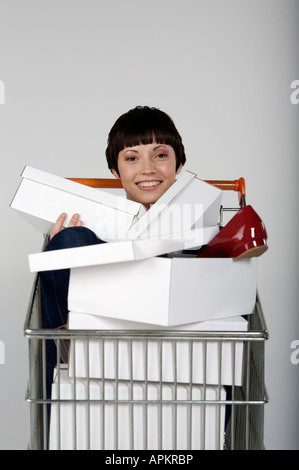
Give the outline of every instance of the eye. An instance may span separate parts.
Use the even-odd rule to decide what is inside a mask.
[[[159,159],[167,158],[165,157],[169,156],[165,153],[160,153],[155,156]]]
[[[138,159],[134,156],[128,156],[128,158],[127,156],[125,160],[131,162],[129,161],[134,161]]]

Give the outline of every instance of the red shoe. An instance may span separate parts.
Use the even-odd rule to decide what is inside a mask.
[[[268,249],[267,242],[267,234],[265,226],[263,222],[250,205],[242,208],[237,213],[220,231],[202,250],[197,257],[210,258],[220,257],[218,258],[228,257],[236,259],[243,258],[257,257],[263,254]]]

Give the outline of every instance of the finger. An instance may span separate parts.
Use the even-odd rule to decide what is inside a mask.
[[[51,234],[51,239],[58,233],[61,231],[64,225],[67,215],[66,213],[62,213],[58,218],[52,229]]]
[[[82,224],[82,220],[81,222],[79,214],[74,214],[71,219],[68,225],[68,227],[74,227],[81,226]]]

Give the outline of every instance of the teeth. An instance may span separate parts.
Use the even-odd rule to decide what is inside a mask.
[[[138,183],[139,186],[146,187],[151,187],[156,186],[161,182],[159,181],[152,181],[150,182],[142,182]]]

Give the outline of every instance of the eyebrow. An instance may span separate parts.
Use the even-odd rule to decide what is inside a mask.
[[[160,144],[153,149],[154,150],[156,150],[160,148],[161,147],[165,148],[166,149],[167,149],[167,145],[165,144]]]
[[[136,153],[137,155],[138,151],[133,149],[129,149],[123,154],[125,155],[130,152]]]
[[[167,148],[166,144],[160,144],[153,148],[153,151],[155,151],[160,148],[162,147],[166,149],[167,149]],[[129,152],[133,152],[137,154],[138,154],[138,151],[133,149],[128,149],[124,154],[124,155]]]

